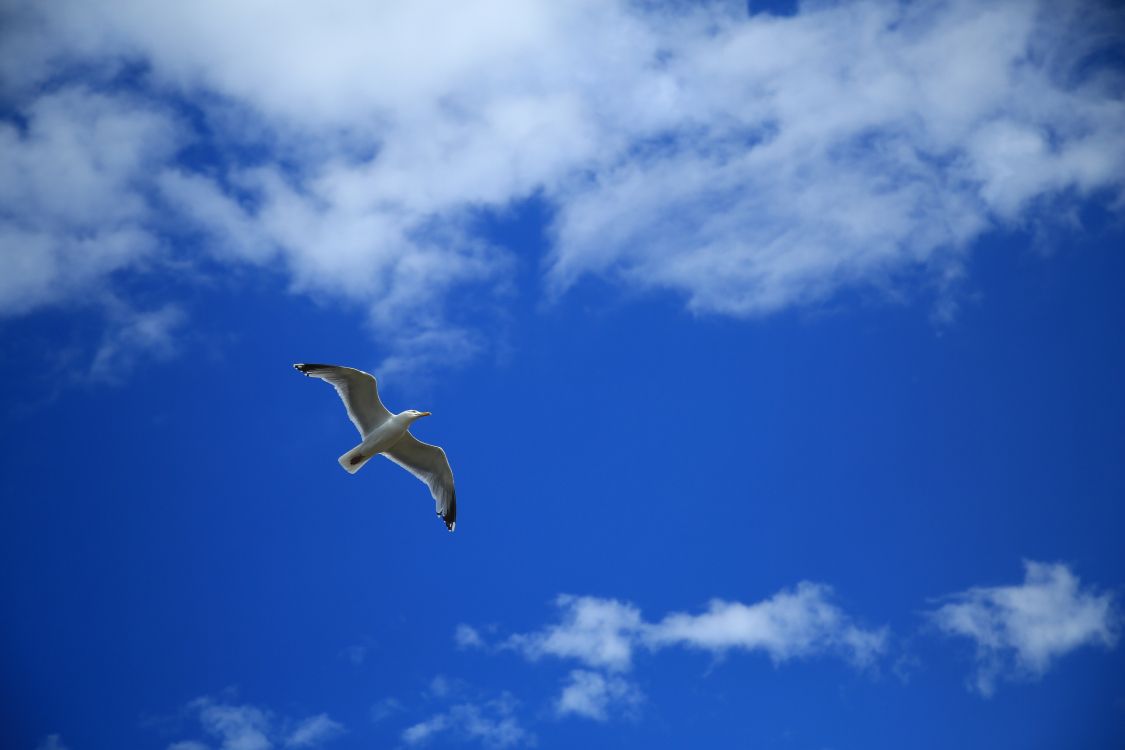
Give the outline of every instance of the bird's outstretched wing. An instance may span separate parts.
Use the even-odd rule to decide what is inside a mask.
[[[446,455],[442,448],[422,442],[408,432],[389,450],[382,454],[408,471],[427,485],[435,502],[436,513],[441,516],[449,531],[453,532],[456,522],[456,495],[452,472]]]
[[[379,397],[375,378],[368,373],[352,368],[332,365],[299,363],[293,365],[295,369],[310,377],[322,379],[333,385],[345,405],[350,419],[363,437],[391,417],[391,413],[382,405]]]

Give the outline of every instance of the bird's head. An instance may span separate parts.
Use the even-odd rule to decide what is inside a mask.
[[[408,410],[403,413],[411,423],[423,417],[431,416],[431,412],[423,412],[415,410]]]

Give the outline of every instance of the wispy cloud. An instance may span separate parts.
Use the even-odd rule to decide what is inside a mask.
[[[606,721],[611,708],[628,712],[642,701],[643,697],[639,689],[629,681],[618,675],[609,675],[587,670],[572,670],[555,704],[556,713],[560,716],[575,715],[599,721]]]
[[[344,733],[344,726],[323,713],[301,721],[292,731],[285,740],[285,747],[294,748],[301,748],[316,747]]]
[[[449,718],[444,714],[437,714],[421,722],[411,725],[402,732],[402,740],[409,745],[418,745],[426,743],[432,736],[446,730],[449,725]]]
[[[455,631],[455,642],[458,647],[462,649],[479,648],[484,645],[484,640],[477,629],[466,624],[459,624]]]
[[[67,748],[61,741],[60,735],[56,734],[49,735],[38,745],[37,750],[67,750]]]
[[[401,738],[406,745],[417,746],[426,744],[437,735],[442,735],[450,740],[464,742],[478,742],[488,748],[503,748],[523,746],[533,746],[536,742],[535,736],[522,726],[515,714],[516,700],[505,692],[498,698],[482,702],[462,702],[421,722],[411,725],[402,732]]]
[[[356,667],[363,665],[375,648],[375,640],[365,636],[357,643],[352,644],[341,650],[340,655]]]
[[[401,701],[393,697],[386,697],[373,704],[369,712],[372,722],[377,723],[381,722],[396,714],[403,712],[407,709]]]
[[[344,733],[344,726],[324,713],[299,720],[278,716],[266,709],[249,704],[236,704],[203,696],[187,705],[188,712],[196,717],[204,734],[218,741],[220,750],[268,750],[280,746],[294,748],[316,748]],[[197,740],[183,740],[172,745],[185,750],[208,746]]]
[[[997,681],[1003,678],[1038,678],[1047,672],[1053,661],[1082,646],[1097,645],[1110,648],[1116,644],[1120,626],[1120,615],[1113,595],[1082,586],[1080,581],[1066,565],[1026,561],[1024,583],[1009,586],[975,587],[949,596],[946,603],[929,613],[932,622],[945,634],[969,638],[976,646],[977,670],[971,685],[985,697],[994,693]]]
[[[177,353],[178,335],[187,317],[180,307],[174,304],[167,304],[156,309],[145,311],[132,310],[121,305],[115,305],[102,339],[92,359],[89,374],[90,380],[116,383],[124,380],[140,362],[147,360],[163,361],[172,357]]]
[[[260,708],[248,705],[235,705],[216,703],[208,698],[200,698],[190,706],[196,710],[200,724],[206,733],[219,739],[223,750],[270,750],[274,745],[267,736],[271,728],[272,720],[269,714]]]
[[[341,655],[351,663],[356,666],[362,665],[368,654],[369,648],[364,645],[353,645],[347,647],[341,651]]]
[[[738,3],[652,5],[621,0],[486,2],[470,6],[342,4],[328,14],[299,3],[283,4],[267,36],[256,13],[213,1],[156,11],[136,1],[34,3],[16,2],[2,31],[0,93],[16,116],[0,127],[0,316],[63,303],[90,287],[115,288],[120,273],[166,274],[168,254],[201,253],[214,261],[284,274],[295,292],[351,306],[365,315],[392,370],[464,361],[487,349],[486,326],[512,284],[515,248],[495,247],[473,219],[537,195],[554,209],[544,284],[555,295],[591,274],[647,289],[674,289],[697,311],[745,317],[821,300],[848,286],[895,288],[914,278],[941,290],[957,277],[974,241],[993,229],[1035,224],[1051,209],[1093,197],[1119,204],[1125,172],[1121,75],[1096,54],[1121,16],[1109,3],[935,1],[803,4],[793,16],[751,15]],[[126,86],[110,85],[125,59],[144,69]],[[163,104],[171,97],[199,116],[189,120]]]
[[[129,95],[96,93],[82,85],[60,87],[23,103],[23,127],[0,120],[0,317],[27,312],[51,304],[65,304],[99,291],[111,275],[122,270],[143,268],[161,252],[161,242],[153,229],[152,174],[173,156],[181,134],[172,117],[153,102]]]

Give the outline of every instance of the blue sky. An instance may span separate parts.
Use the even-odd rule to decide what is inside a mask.
[[[541,2],[419,3],[393,10],[343,2],[279,8],[202,2],[175,8],[118,0],[101,4],[6,2],[0,32],[0,411],[5,448],[0,457],[0,724],[5,746],[31,750],[688,746],[778,748],[1117,747],[1125,737],[1125,653],[1121,647],[1125,511],[1125,228],[1121,225],[1125,145],[1119,11],[1099,3],[715,3]],[[345,363],[375,373],[388,408],[432,410],[414,433],[446,448],[458,483],[458,530],[446,534],[422,484],[381,459],[349,477],[334,460],[357,440],[333,391],[292,371],[294,361]]]

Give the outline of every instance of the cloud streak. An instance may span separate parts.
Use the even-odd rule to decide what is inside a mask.
[[[343,725],[323,713],[303,720],[295,727],[285,740],[285,747],[294,748],[305,748],[316,747],[340,735],[345,731]]]
[[[886,629],[863,629],[835,604],[831,587],[804,581],[791,590],[783,590],[766,599],[750,604],[715,599],[703,613],[673,612],[654,622],[646,622],[634,605],[616,600],[562,595],[555,602],[561,613],[560,621],[535,632],[510,636],[502,647],[516,650],[533,661],[547,656],[576,660],[590,667],[621,673],[630,669],[635,651],[640,648],[654,651],[677,646],[709,651],[720,655],[732,650],[766,653],[774,663],[822,654],[835,654],[860,667],[871,665],[886,648]]]
[[[706,612],[699,614],[676,613],[668,615],[646,633],[646,641],[654,647],[678,645],[720,653],[736,650],[765,652],[776,663],[823,653],[838,654],[859,667],[871,665],[886,648],[887,629],[867,630],[859,627],[834,603],[831,587],[803,581],[795,589],[781,592],[768,599],[752,604],[712,600]]]
[[[533,746],[536,742],[535,736],[522,726],[515,714],[516,701],[505,692],[498,698],[482,702],[465,702],[454,705],[449,710],[407,727],[401,734],[402,741],[409,746],[424,746],[439,735],[454,741],[479,743],[487,748],[503,748],[523,746]]]

